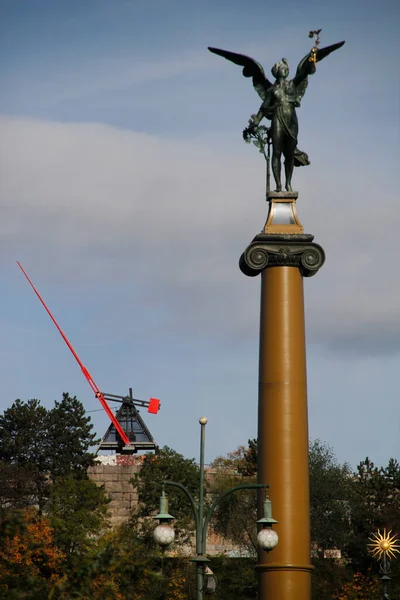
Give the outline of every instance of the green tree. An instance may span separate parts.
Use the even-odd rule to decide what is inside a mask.
[[[107,508],[110,501],[103,488],[98,486],[89,479],[76,479],[70,476],[57,478],[51,487],[49,501],[46,507],[47,516],[53,529],[57,546],[68,556],[79,551],[80,554],[92,544],[96,537],[107,525]]]
[[[243,476],[247,476],[251,477],[256,475],[257,471],[258,452],[258,448],[257,439],[248,439],[248,446],[243,448],[243,459],[238,466],[238,473]]]
[[[90,417],[86,415],[83,405],[76,397],[70,397],[68,393],[63,393],[62,402],[55,401],[55,407],[48,412],[48,439],[51,446],[51,451],[48,458],[49,472],[52,478],[62,475],[68,475],[72,474],[76,477],[86,477],[87,468],[93,464],[95,455],[89,452],[89,448],[98,442],[96,434],[92,432],[93,426],[90,421]]]
[[[0,455],[5,466],[0,471],[0,502],[2,495],[11,495],[13,487],[19,489],[19,497],[14,496],[14,506],[37,503],[42,510],[49,492],[49,480],[54,480],[57,476],[70,474],[76,477],[86,477],[87,466],[93,464],[94,456],[88,449],[96,442],[96,436],[92,432],[93,427],[90,423],[90,418],[85,415],[84,407],[76,398],[64,393],[61,402],[55,402],[55,406],[49,410],[42,406],[37,398],[24,402],[18,399],[0,417]],[[32,493],[33,487],[35,491],[35,499]]]
[[[0,462],[0,509],[15,508],[23,508],[31,506],[37,503],[38,493],[38,486],[46,488],[47,486],[46,478],[39,474],[36,469],[33,470],[27,467],[22,467],[15,464],[11,464],[4,462]]]
[[[218,586],[215,595],[212,597],[216,600],[251,600],[258,598],[257,589],[257,580],[255,568],[257,562],[257,558],[229,558],[225,556],[221,556],[212,558],[212,568],[218,579]]]
[[[240,446],[235,450],[230,452],[225,456],[219,456],[209,465],[214,469],[225,469],[234,473],[237,475],[245,477],[254,477],[257,473],[257,439],[248,439],[248,446]]]
[[[372,461],[367,457],[364,461],[361,461],[357,468],[357,472],[355,476],[355,488],[356,494],[357,512],[362,513],[362,522],[367,531],[371,531],[377,528],[400,529],[400,466],[398,461],[392,458],[389,461],[387,467],[376,467]]]
[[[132,479],[132,483],[137,491],[139,504],[137,509],[133,514],[132,526],[141,529],[141,534],[147,538],[150,544],[149,530],[154,526],[146,527],[150,524],[142,519],[158,513],[159,501],[164,480],[171,480],[183,484],[197,501],[198,497],[199,485],[199,469],[194,459],[188,459],[170,448],[165,446],[155,454],[147,454],[144,459],[139,473]],[[170,512],[175,518],[174,524],[177,541],[187,541],[188,537],[195,526],[191,507],[187,498],[184,493],[176,488],[168,486],[167,491],[169,502]]]
[[[32,483],[35,490],[35,499],[41,508],[47,492],[48,484],[47,478],[50,450],[48,434],[48,412],[45,407],[41,406],[40,401],[36,399],[29,400],[25,403],[18,399],[0,417],[0,455],[6,468],[2,469],[0,474],[3,478],[0,482],[0,487],[4,490],[12,490],[13,485],[11,477],[14,475],[22,496],[26,498],[32,496]],[[25,489],[21,486],[25,482]],[[20,476],[24,473],[26,478]]]
[[[354,478],[351,468],[347,463],[339,464],[331,447],[318,439],[310,444],[309,460],[310,478],[310,512],[311,538],[314,550],[313,563],[315,569],[312,581],[312,597],[316,600],[331,600],[353,576],[352,570],[346,566],[345,562],[331,558],[325,558],[324,551],[335,548],[339,549],[343,559],[347,557],[349,544],[352,538],[351,521],[353,511],[354,489]]]
[[[311,538],[314,545],[322,554],[325,549],[337,548],[343,550],[347,545],[349,537],[349,524],[351,513],[352,485],[352,474],[351,467],[347,464],[339,464],[331,447],[317,440],[310,444],[309,459],[310,485],[310,504]]]
[[[40,401],[36,399],[29,400],[25,403],[18,398],[10,408],[5,411],[0,417],[0,454],[3,460],[11,464],[17,464],[20,466],[29,466],[36,465],[40,471],[46,471],[48,463],[47,454],[49,449],[47,432],[48,424],[48,412],[45,407],[41,406]]]
[[[256,541],[257,535],[257,496],[255,490],[243,490],[228,496],[219,503],[216,508],[212,525],[215,532],[221,535],[240,547],[245,554],[255,555],[257,551],[257,545]],[[257,460],[257,440],[248,440],[248,447],[240,446],[234,451],[229,453],[224,457],[217,457],[211,464],[210,479],[212,483],[212,496],[216,497],[222,494],[227,490],[237,485],[256,482]]]

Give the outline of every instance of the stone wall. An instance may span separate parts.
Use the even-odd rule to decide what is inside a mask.
[[[132,509],[137,504],[137,494],[133,488],[130,481],[140,468],[142,460],[142,455],[134,456],[110,455],[108,456],[97,456],[97,464],[88,470],[89,477],[98,485],[104,485],[106,491],[111,499],[109,507],[110,521],[111,526],[117,526],[128,519]]]

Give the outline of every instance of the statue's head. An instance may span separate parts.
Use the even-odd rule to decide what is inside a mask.
[[[283,57],[282,60],[278,62],[273,66],[271,70],[272,74],[276,79],[279,78],[285,79],[289,74],[289,66],[287,60]]]

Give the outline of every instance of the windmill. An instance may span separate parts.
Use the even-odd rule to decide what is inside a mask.
[[[133,454],[140,450],[156,450],[157,446],[150,432],[139,413],[138,407],[146,407],[149,413],[157,414],[160,407],[160,399],[152,398],[148,401],[134,399],[131,387],[128,396],[120,396],[112,394],[102,393],[87,369],[83,364],[71,344],[20,263],[16,261],[18,265],[67,345],[80,367],[83,374],[100,403],[107,414],[111,422],[97,450],[114,450],[119,454]],[[109,401],[122,403],[115,415],[109,405]]]

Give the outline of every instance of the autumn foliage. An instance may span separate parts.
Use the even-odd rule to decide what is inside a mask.
[[[2,536],[0,548],[0,588],[3,593],[28,584],[45,588],[57,583],[62,577],[62,569],[64,558],[62,551],[57,547],[54,541],[54,533],[47,518],[38,514],[37,509],[26,509],[2,515],[1,528]]]
[[[344,585],[337,596],[335,596],[333,600],[380,600],[382,596],[382,587],[377,576],[374,576],[370,573],[364,575],[361,573],[355,573],[352,580]]]

